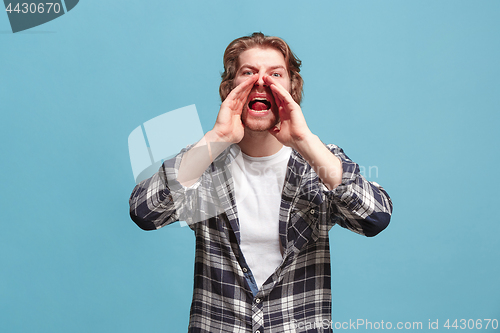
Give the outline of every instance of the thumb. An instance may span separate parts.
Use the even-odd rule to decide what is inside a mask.
[[[280,123],[277,124],[272,128],[268,130],[272,135],[276,137],[279,134],[280,130]]]

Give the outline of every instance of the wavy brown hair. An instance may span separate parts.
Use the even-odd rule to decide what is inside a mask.
[[[275,48],[283,54],[287,67],[291,81],[291,97],[300,105],[302,98],[302,94],[303,80],[300,74],[301,61],[297,58],[288,45],[284,40],[278,37],[266,36],[260,32],[256,32],[251,35],[238,38],[231,42],[226,49],[223,57],[224,67],[224,71],[221,76],[222,80],[219,89],[221,100],[224,101],[233,88],[233,82],[239,67],[239,55],[243,52],[251,48],[256,47],[266,48],[267,47]]]

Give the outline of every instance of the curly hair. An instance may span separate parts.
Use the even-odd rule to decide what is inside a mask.
[[[275,48],[283,54],[291,82],[291,97],[299,104],[301,103],[303,92],[302,93],[303,81],[300,72],[301,61],[295,55],[285,41],[279,37],[267,36],[260,32],[256,32],[251,35],[238,38],[231,42],[226,49],[223,57],[224,71],[221,75],[222,80],[219,89],[219,93],[222,101],[224,101],[233,88],[233,82],[239,67],[239,55],[243,52],[254,47],[259,47],[263,48],[268,47]]]

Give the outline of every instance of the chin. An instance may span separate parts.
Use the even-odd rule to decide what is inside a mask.
[[[276,116],[275,112],[271,112],[271,117],[262,118],[252,117],[247,114],[242,115],[242,122],[246,129],[257,132],[264,132],[269,130],[275,127],[279,122],[279,117]]]
[[[244,124],[246,129],[257,132],[265,132],[273,128],[278,122],[276,121],[272,123],[261,123],[263,122],[256,123],[252,122],[246,123],[244,121],[243,125]]]

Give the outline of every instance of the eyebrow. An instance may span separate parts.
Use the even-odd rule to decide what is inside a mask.
[[[269,70],[280,69],[282,69],[286,71],[286,68],[284,66],[280,65],[274,65],[276,66],[271,66],[267,69]],[[259,69],[251,65],[247,64],[243,64],[240,68],[240,71],[242,68],[257,69]]]

